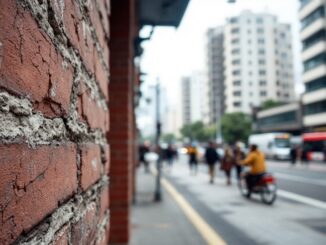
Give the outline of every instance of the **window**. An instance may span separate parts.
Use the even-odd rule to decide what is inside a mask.
[[[268,83],[264,80],[260,80],[259,83],[260,86],[266,86],[267,84]]]
[[[239,39],[237,37],[236,39],[232,39],[231,43],[234,44],[238,44],[239,43]]]
[[[259,70],[259,75],[266,75],[266,71],[264,70]]]
[[[236,86],[240,86],[241,85],[241,81],[239,80],[235,80],[234,82],[233,80],[233,85]]]
[[[264,44],[265,42],[265,40],[261,38],[259,39],[258,40],[258,44]]]
[[[287,54],[285,53],[281,53],[281,57],[285,59],[286,57],[287,59]]]
[[[248,74],[250,76],[252,76],[252,71],[249,71]]]
[[[234,107],[240,107],[241,106],[241,102],[233,102]]]
[[[256,19],[256,23],[260,24],[263,23],[263,19],[259,17]]]
[[[240,70],[235,70],[231,73],[234,75],[240,75],[241,74]]]
[[[264,33],[264,29],[262,28],[258,28],[257,31],[257,33],[261,34]]]
[[[231,53],[234,54],[239,54],[240,53],[240,49],[232,49]]]
[[[307,39],[303,40],[303,50],[307,49],[308,48],[321,41],[322,41],[326,40],[326,30],[324,29],[323,29],[308,37]]]
[[[305,88],[306,92],[311,92],[322,88],[326,88],[326,76],[319,78],[311,81],[305,84]]]
[[[323,18],[325,15],[325,8],[324,6],[320,6],[310,14],[301,21],[301,27],[302,31],[304,29],[315,21],[320,18]]]
[[[233,95],[239,97],[237,96],[241,96],[241,91],[235,91],[234,90]]]
[[[264,55],[265,54],[265,50],[261,49],[259,49],[258,52],[258,54]]]
[[[235,34],[233,33],[239,33],[239,28],[232,28],[231,31],[231,33]]]
[[[251,30],[248,30],[247,33],[250,34],[251,34]]]
[[[304,108],[304,115],[309,115],[321,113],[326,112],[326,100],[322,100],[324,101],[320,101],[305,105]]]
[[[258,59],[258,64],[261,65],[265,65],[265,60],[260,59],[259,61]]]
[[[239,20],[235,17],[231,17],[233,18],[230,18],[230,23],[237,23],[238,21]]]
[[[248,54],[252,54],[252,51],[250,50],[248,50]]]
[[[288,111],[290,112],[281,113],[276,115],[264,117],[259,119],[258,123],[263,126],[271,126],[273,125],[287,123],[296,122],[296,111]]]
[[[232,63],[234,65],[239,65],[240,63],[240,59],[235,59],[237,60],[233,60]]]
[[[307,71],[312,69],[322,64],[326,64],[326,53],[322,53],[320,54],[319,54],[304,62],[304,71]]]
[[[260,91],[260,96],[265,96],[263,97],[267,96],[267,92],[265,91]]]
[[[250,43],[252,42],[249,38],[248,43],[248,44],[252,44]]]

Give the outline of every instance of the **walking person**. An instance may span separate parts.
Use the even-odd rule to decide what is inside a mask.
[[[234,164],[234,156],[231,148],[229,147],[228,146],[225,150],[224,156],[221,163],[221,167],[220,167],[225,173],[227,181],[226,183],[227,185],[231,185],[231,170]]]
[[[144,164],[145,172],[148,173],[149,173],[149,162],[146,160],[145,156],[149,151],[149,147],[147,142],[144,142],[144,143],[140,145],[138,150],[139,158],[139,162]]]
[[[197,173],[198,165],[198,161],[197,156],[198,152],[197,149],[194,144],[193,144],[188,147],[189,162],[190,174],[196,175]]]
[[[294,166],[296,164],[297,156],[297,147],[294,145],[293,144],[290,150],[290,157],[292,166]]]
[[[176,151],[174,149],[171,144],[169,144],[165,151],[165,157],[168,164],[168,168],[170,172],[171,171],[173,164],[174,159]]]
[[[241,148],[239,144],[237,144],[234,152],[234,161],[236,170],[237,180],[239,183],[241,175],[243,167],[242,168],[241,161],[245,158],[245,154],[241,149]]]
[[[207,149],[206,147],[205,156],[206,162],[208,166],[209,170],[209,178],[210,178],[209,182],[212,184],[214,183],[215,173],[215,165],[218,160],[219,162],[219,157],[214,146],[213,142],[209,142]]]

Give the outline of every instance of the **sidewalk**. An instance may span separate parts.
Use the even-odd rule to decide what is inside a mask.
[[[194,227],[188,220],[181,209],[167,192],[162,187],[162,201],[158,203],[153,201],[155,185],[155,177],[151,174],[145,174],[143,168],[139,168],[137,172],[136,203],[133,207],[132,212],[132,224],[131,245],[168,245],[172,244],[185,245],[201,245],[206,243]]]

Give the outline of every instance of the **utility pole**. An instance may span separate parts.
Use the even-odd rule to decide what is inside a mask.
[[[158,156],[156,164],[157,173],[156,178],[156,184],[155,188],[154,201],[159,202],[162,200],[161,187],[161,154],[160,141],[161,129],[160,110],[160,86],[159,81],[157,78],[157,83],[155,87],[156,97],[156,140],[155,140]]]

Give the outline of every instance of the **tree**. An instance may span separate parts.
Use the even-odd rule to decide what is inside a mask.
[[[162,136],[162,140],[165,142],[170,143],[174,142],[176,140],[176,136],[172,133],[169,133],[165,134]]]
[[[183,138],[187,138],[192,140],[205,141],[211,140],[215,138],[216,132],[216,125],[206,126],[200,121],[199,121],[189,124],[183,126],[180,131]]]
[[[221,120],[222,130],[222,134],[224,141],[230,144],[234,144],[235,142],[240,141],[246,142],[251,132],[251,120],[250,116],[241,112],[236,112],[234,113],[230,113],[223,115],[223,116]]]
[[[261,109],[269,109],[275,107],[276,107],[283,104],[282,102],[271,100],[273,99],[269,99],[265,101],[264,101],[261,106]]]

